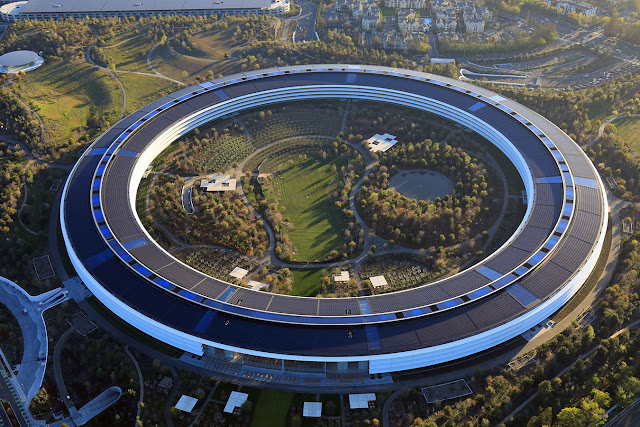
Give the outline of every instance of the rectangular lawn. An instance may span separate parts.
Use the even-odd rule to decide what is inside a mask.
[[[269,189],[268,199],[278,199],[285,209],[285,217],[294,225],[294,231],[289,233],[290,238],[299,253],[292,258],[297,261],[314,261],[327,259],[332,250],[341,251],[342,246],[345,242],[344,234],[347,224],[340,209],[335,205],[331,198],[331,193],[337,189],[337,178],[331,170],[334,163],[338,170],[346,163],[344,159],[338,158],[324,160],[319,156],[310,156],[301,166],[296,162],[293,167],[282,172],[273,178],[273,187]]]
[[[619,119],[613,122],[617,129],[616,134],[631,148],[636,151],[640,151],[640,142],[637,136],[640,131],[640,117],[633,117],[625,118],[627,117]]]
[[[251,427],[272,426],[282,426],[286,425],[287,416],[293,399],[294,393],[263,389],[260,392],[255,408],[252,419]]]

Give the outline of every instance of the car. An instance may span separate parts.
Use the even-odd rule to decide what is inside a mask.
[[[28,312],[26,308],[24,308],[22,309],[23,313],[23,314],[28,315]]]

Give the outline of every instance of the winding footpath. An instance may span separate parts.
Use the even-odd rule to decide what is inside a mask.
[[[128,345],[125,345],[125,351],[132,361],[137,371],[138,379],[140,387],[139,396],[139,400],[137,404],[137,412],[135,426],[138,426],[141,419],[141,413],[142,407],[144,400],[144,382],[142,373],[138,363],[136,359],[129,349]]]

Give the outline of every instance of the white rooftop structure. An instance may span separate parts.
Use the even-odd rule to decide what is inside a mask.
[[[158,15],[173,15],[180,14],[202,16],[217,14],[245,15],[252,14],[260,15],[267,14],[281,15],[288,12],[290,8],[290,0],[227,0],[223,1],[199,0],[188,0],[177,2],[170,0],[30,0],[26,2],[17,2],[23,4],[13,13],[11,22],[21,19],[56,19],[70,17],[76,18],[93,17],[153,16]],[[13,6],[11,10],[15,10],[18,6]],[[3,14],[2,19],[7,20]]]
[[[251,280],[249,281],[248,282],[248,286],[251,287],[252,290],[258,290],[262,288],[267,288],[270,286],[266,284],[261,282]]]
[[[375,401],[376,397],[375,393],[366,393],[362,394],[350,394],[349,397],[350,409],[362,409],[369,408],[369,401]]]
[[[247,270],[243,268],[237,267],[230,273],[230,276],[235,277],[233,278],[241,279],[248,274],[248,270]]]
[[[198,399],[187,395],[182,395],[181,397],[175,406],[175,408],[180,410],[186,412],[190,413],[198,402]]]
[[[228,175],[212,175],[202,180],[200,187],[210,192],[217,191],[235,191],[237,186],[237,180],[232,178]]]
[[[0,18],[4,21],[11,22],[15,22],[21,10],[27,3],[27,1],[19,1],[5,4],[0,7]]]
[[[375,152],[380,151],[385,152],[398,142],[393,135],[386,133],[382,135],[377,134],[366,140],[370,151]]]
[[[337,282],[348,282],[349,280],[349,272],[347,271],[341,271],[340,275],[333,276],[334,281]]]
[[[28,50],[19,50],[6,53],[0,56],[0,72],[7,73],[14,73],[30,71],[39,67],[43,64],[44,60],[38,53]],[[0,13],[2,13],[2,8],[7,5],[3,5],[0,9]]]
[[[304,402],[303,411],[303,417],[311,417],[316,418],[321,417],[322,409],[322,402]]]
[[[370,281],[373,287],[376,288],[383,287],[388,285],[386,278],[382,275],[378,275],[380,276],[374,276],[369,278]]]
[[[241,407],[247,400],[249,394],[233,391],[232,391],[223,411],[223,412],[228,413],[233,413],[236,407]]]

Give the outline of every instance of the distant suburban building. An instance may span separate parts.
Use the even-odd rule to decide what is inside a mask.
[[[428,4],[428,0],[385,0],[385,7],[402,8],[408,8],[425,9]]]
[[[186,0],[182,2],[174,2],[158,0],[152,1],[130,0],[30,0],[26,2],[16,2],[1,6],[6,9],[0,15],[3,20],[11,22],[22,19],[44,20],[70,18],[128,17],[182,15],[208,16],[213,15],[280,15],[290,12],[290,0]]]
[[[556,6],[559,13],[565,15],[569,13],[578,13],[583,14],[590,18],[597,14],[597,6],[593,5],[589,3],[578,1],[569,0],[567,1],[561,1],[557,2]]]
[[[379,6],[375,3],[370,3],[365,8],[362,13],[362,28],[366,30],[371,30],[377,28],[381,22],[381,14]]]
[[[212,175],[207,178],[202,180],[200,187],[204,189],[209,192],[220,192],[235,191],[237,187],[237,180],[232,178],[228,175]]]

